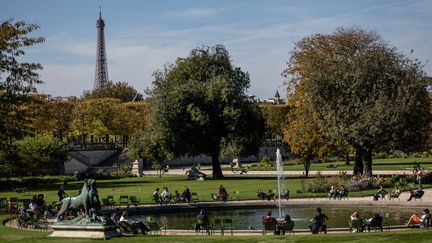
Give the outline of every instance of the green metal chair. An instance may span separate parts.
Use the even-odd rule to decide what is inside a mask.
[[[107,198],[102,198],[102,202],[104,206],[109,208],[109,207],[113,206],[112,205],[109,199]]]
[[[212,193],[211,195],[212,201],[220,201],[220,198],[216,195],[218,194]]]
[[[384,215],[384,222],[385,230],[386,228],[389,232],[390,230],[390,226],[389,228],[390,224],[390,213],[386,212]]]
[[[129,199],[131,203],[132,204],[136,206],[137,206],[141,203],[139,199],[140,198],[138,198],[135,196],[129,196]]]
[[[222,236],[223,233],[221,232],[223,232],[222,223],[221,219],[211,219],[209,227],[210,233],[212,235],[214,234],[216,230],[220,230]]]
[[[273,233],[276,231],[277,223],[276,221],[270,221],[272,222],[268,222],[264,223],[263,235],[266,235],[268,231],[271,231]]]
[[[111,206],[115,206],[117,204],[114,199],[114,196],[110,195],[108,195],[107,198],[109,201],[111,205]]]
[[[197,235],[200,231],[202,235],[203,235],[205,231],[207,235],[210,235],[209,222],[201,219],[197,219],[196,224],[199,225],[197,229],[198,229],[196,232]]]
[[[349,225],[349,232],[362,232],[363,228],[363,223],[361,219],[356,219],[354,220],[350,220],[348,221]]]
[[[151,222],[147,222],[147,226],[148,225],[150,230],[150,234],[154,234],[158,233],[160,234],[162,233],[162,229],[157,222],[153,221],[149,221]]]
[[[233,196],[232,195],[230,199],[233,200],[239,200],[240,199],[239,196],[240,192],[237,190],[238,191],[234,191],[234,195]]]
[[[198,203],[199,202],[199,198],[197,193],[193,192],[191,193],[192,199],[192,200],[194,203]]]
[[[128,205],[129,201],[129,197],[126,195],[120,195],[119,200],[119,204],[122,205]]]
[[[0,209],[4,209],[7,208],[8,204],[7,198],[0,198]]]
[[[225,229],[231,230],[230,231],[232,236],[233,234],[232,219],[228,218],[224,218],[222,222],[222,235],[224,235],[224,233]]]

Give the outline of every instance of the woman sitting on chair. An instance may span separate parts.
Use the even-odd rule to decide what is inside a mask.
[[[409,220],[405,225],[408,227],[409,227],[411,223],[419,223],[424,226],[427,227],[429,227],[429,221],[431,217],[429,210],[427,208],[423,210],[423,214],[421,217],[415,214],[411,215],[410,219]]]

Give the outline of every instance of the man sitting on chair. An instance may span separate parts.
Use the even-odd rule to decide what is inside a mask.
[[[132,229],[134,233],[134,234],[139,230],[141,234],[145,235],[146,233],[147,232],[151,230],[141,221],[132,221],[128,220],[128,212],[126,211],[124,211],[119,221],[119,225],[125,224],[129,225]]]
[[[201,209],[200,213],[196,216],[197,222],[195,226],[195,231],[197,231],[202,229],[206,229],[208,228],[209,220],[207,215],[205,214],[204,209]]]

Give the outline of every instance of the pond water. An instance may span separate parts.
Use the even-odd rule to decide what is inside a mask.
[[[355,211],[359,212],[360,216],[367,219],[373,217],[374,213],[378,213],[382,216],[389,212],[389,218],[388,220],[390,225],[400,225],[405,223],[411,214],[415,213],[421,215],[422,208],[378,207],[327,207],[323,206],[321,211],[330,218],[326,223],[328,228],[347,228],[350,215]],[[205,211],[210,218],[231,218],[233,221],[233,229],[247,229],[251,226],[256,229],[261,230],[262,228],[261,220],[267,211],[272,211],[272,215],[277,216],[278,208],[261,208],[257,209],[245,209],[209,210]],[[192,212],[182,212],[151,215],[139,216],[133,218],[144,220],[147,216],[151,216],[153,220],[155,220],[162,225],[166,225],[168,229],[178,229],[191,230],[196,222],[195,218],[199,211]],[[283,208],[284,214],[289,214],[295,222],[295,228],[307,228],[310,224],[309,220],[313,217],[315,211],[315,207],[295,207],[291,208]]]

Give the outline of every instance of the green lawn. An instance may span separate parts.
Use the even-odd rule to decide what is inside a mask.
[[[319,235],[297,235],[275,236],[271,235],[261,236],[177,236],[166,236],[162,235],[152,236],[133,236],[117,238],[113,238],[108,242],[125,242],[132,243],[137,242],[141,243],[152,242],[168,242],[172,243],[179,242],[210,242],[214,243],[221,242],[242,242],[249,243],[258,242],[262,243],[269,242],[344,242],[383,242],[387,241],[414,242],[431,242],[432,230],[418,230],[384,232],[376,233],[351,233]],[[0,242],[26,242],[30,243],[61,242],[101,242],[97,240],[72,238],[54,238],[48,237],[48,232],[43,232],[29,231],[9,228],[1,224],[0,227]],[[3,222],[6,217],[0,214],[0,221]]]
[[[405,169],[412,170],[415,162],[421,163],[421,167],[430,170],[432,169],[432,158],[429,157],[425,158],[398,158],[376,159],[373,160],[373,170],[401,170]],[[312,163],[310,169],[311,170],[337,170],[335,171],[344,170],[352,170],[353,166],[353,162],[351,160],[351,165],[347,166],[344,161],[337,161],[339,162],[317,163]],[[303,164],[299,163],[293,164],[293,161],[286,161],[285,163],[284,170],[288,171],[297,170],[301,171],[305,169],[304,168]],[[260,170],[264,171],[269,170],[275,170],[274,166],[267,167],[261,166],[249,166],[249,170]],[[337,165],[337,168],[329,168],[329,164]],[[224,168],[224,170],[230,170],[230,168]]]
[[[175,189],[181,193],[187,185],[192,192],[197,192],[201,201],[211,201],[210,193],[218,193],[218,186],[223,183],[229,194],[233,194],[237,189],[240,193],[240,200],[252,199],[256,199],[256,192],[259,188],[266,192],[270,189],[277,189],[277,183],[275,178],[265,177],[255,177],[247,176],[227,177],[221,180],[217,180],[209,179],[204,181],[188,180],[183,176],[165,176],[161,178],[153,176],[145,176],[140,178],[135,177],[107,180],[99,180],[97,181],[100,198],[112,195],[117,199],[121,195],[135,195],[139,197],[143,203],[151,203],[151,194],[157,186],[160,188],[167,186],[172,193]],[[50,203],[57,200],[57,190],[60,184],[56,184],[34,185],[28,188],[30,192],[28,195],[18,194],[10,190],[6,190],[0,191],[0,197],[10,197],[29,198],[33,195],[42,193],[46,195],[46,202]],[[297,194],[296,192],[300,187],[300,178],[286,178],[285,185],[289,191],[292,198],[307,197],[324,197],[328,193],[305,193]],[[78,195],[78,191],[83,185],[82,181],[70,182],[66,187],[66,192],[72,196]],[[359,192],[350,192],[350,196],[361,196],[372,195],[375,190],[370,190]],[[306,179],[307,182],[313,179]]]

